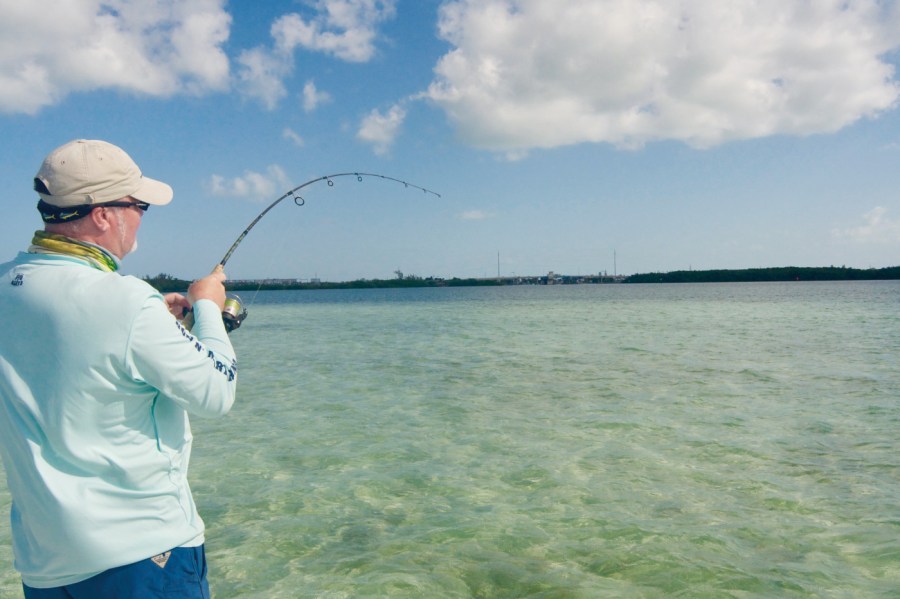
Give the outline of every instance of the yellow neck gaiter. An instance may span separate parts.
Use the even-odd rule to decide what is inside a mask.
[[[54,234],[39,230],[35,232],[29,252],[73,256],[85,259],[95,268],[102,271],[113,272],[118,271],[119,265],[115,258],[99,246],[73,239],[62,235]]]

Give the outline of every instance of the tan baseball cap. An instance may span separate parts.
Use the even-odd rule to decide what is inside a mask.
[[[114,201],[129,196],[152,205],[166,205],[172,200],[173,190],[169,185],[142,175],[140,169],[125,151],[110,143],[98,140],[74,140],[55,149],[46,157],[34,179],[34,188],[45,203],[58,207],[67,207],[98,204]]]

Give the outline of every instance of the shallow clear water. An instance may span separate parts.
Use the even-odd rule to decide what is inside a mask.
[[[900,282],[712,285],[647,285],[274,292],[247,295],[251,317],[233,336],[240,363],[238,404],[223,420],[193,420],[196,440],[190,480],[207,526],[211,584],[216,597],[415,598],[895,597],[900,589],[900,373]],[[19,597],[18,580],[10,565],[8,524],[0,528],[1,596]],[[8,496],[1,490],[0,507],[8,511]]]

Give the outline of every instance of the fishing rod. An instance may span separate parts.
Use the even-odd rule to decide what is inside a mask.
[[[334,186],[334,179],[351,176],[355,176],[359,182],[363,182],[363,177],[372,177],[394,182],[401,184],[405,187],[421,190],[424,194],[431,194],[439,198],[442,197],[439,193],[397,178],[375,173],[357,172],[344,172],[316,177],[289,190],[270,204],[251,221],[230,247],[221,260],[212,271],[222,271],[234,252],[252,229],[269,211],[288,197],[292,197],[294,202],[298,206],[305,206],[305,199],[296,192],[306,187],[325,180],[330,188]],[[247,311],[238,296],[234,294],[227,294],[222,316],[227,332],[237,329],[247,316]],[[189,330],[193,324],[193,311],[186,311],[183,320],[183,326]]]

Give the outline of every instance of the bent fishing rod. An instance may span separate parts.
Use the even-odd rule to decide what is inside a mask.
[[[376,173],[356,172],[345,172],[317,177],[293,188],[286,192],[270,204],[256,216],[232,244],[219,263],[214,267],[213,272],[222,271],[234,252],[252,229],[269,211],[288,197],[292,197],[294,202],[298,206],[305,206],[305,199],[297,193],[301,189],[325,180],[330,188],[334,186],[334,179],[352,176],[356,177],[358,181],[362,182],[364,177],[371,177],[398,183],[407,188],[413,188],[440,198],[441,194],[400,179]],[[248,314],[239,297],[234,294],[227,294],[222,316],[226,329],[229,333],[240,326]],[[188,310],[184,313],[183,326],[189,330],[193,324],[193,312]]]

